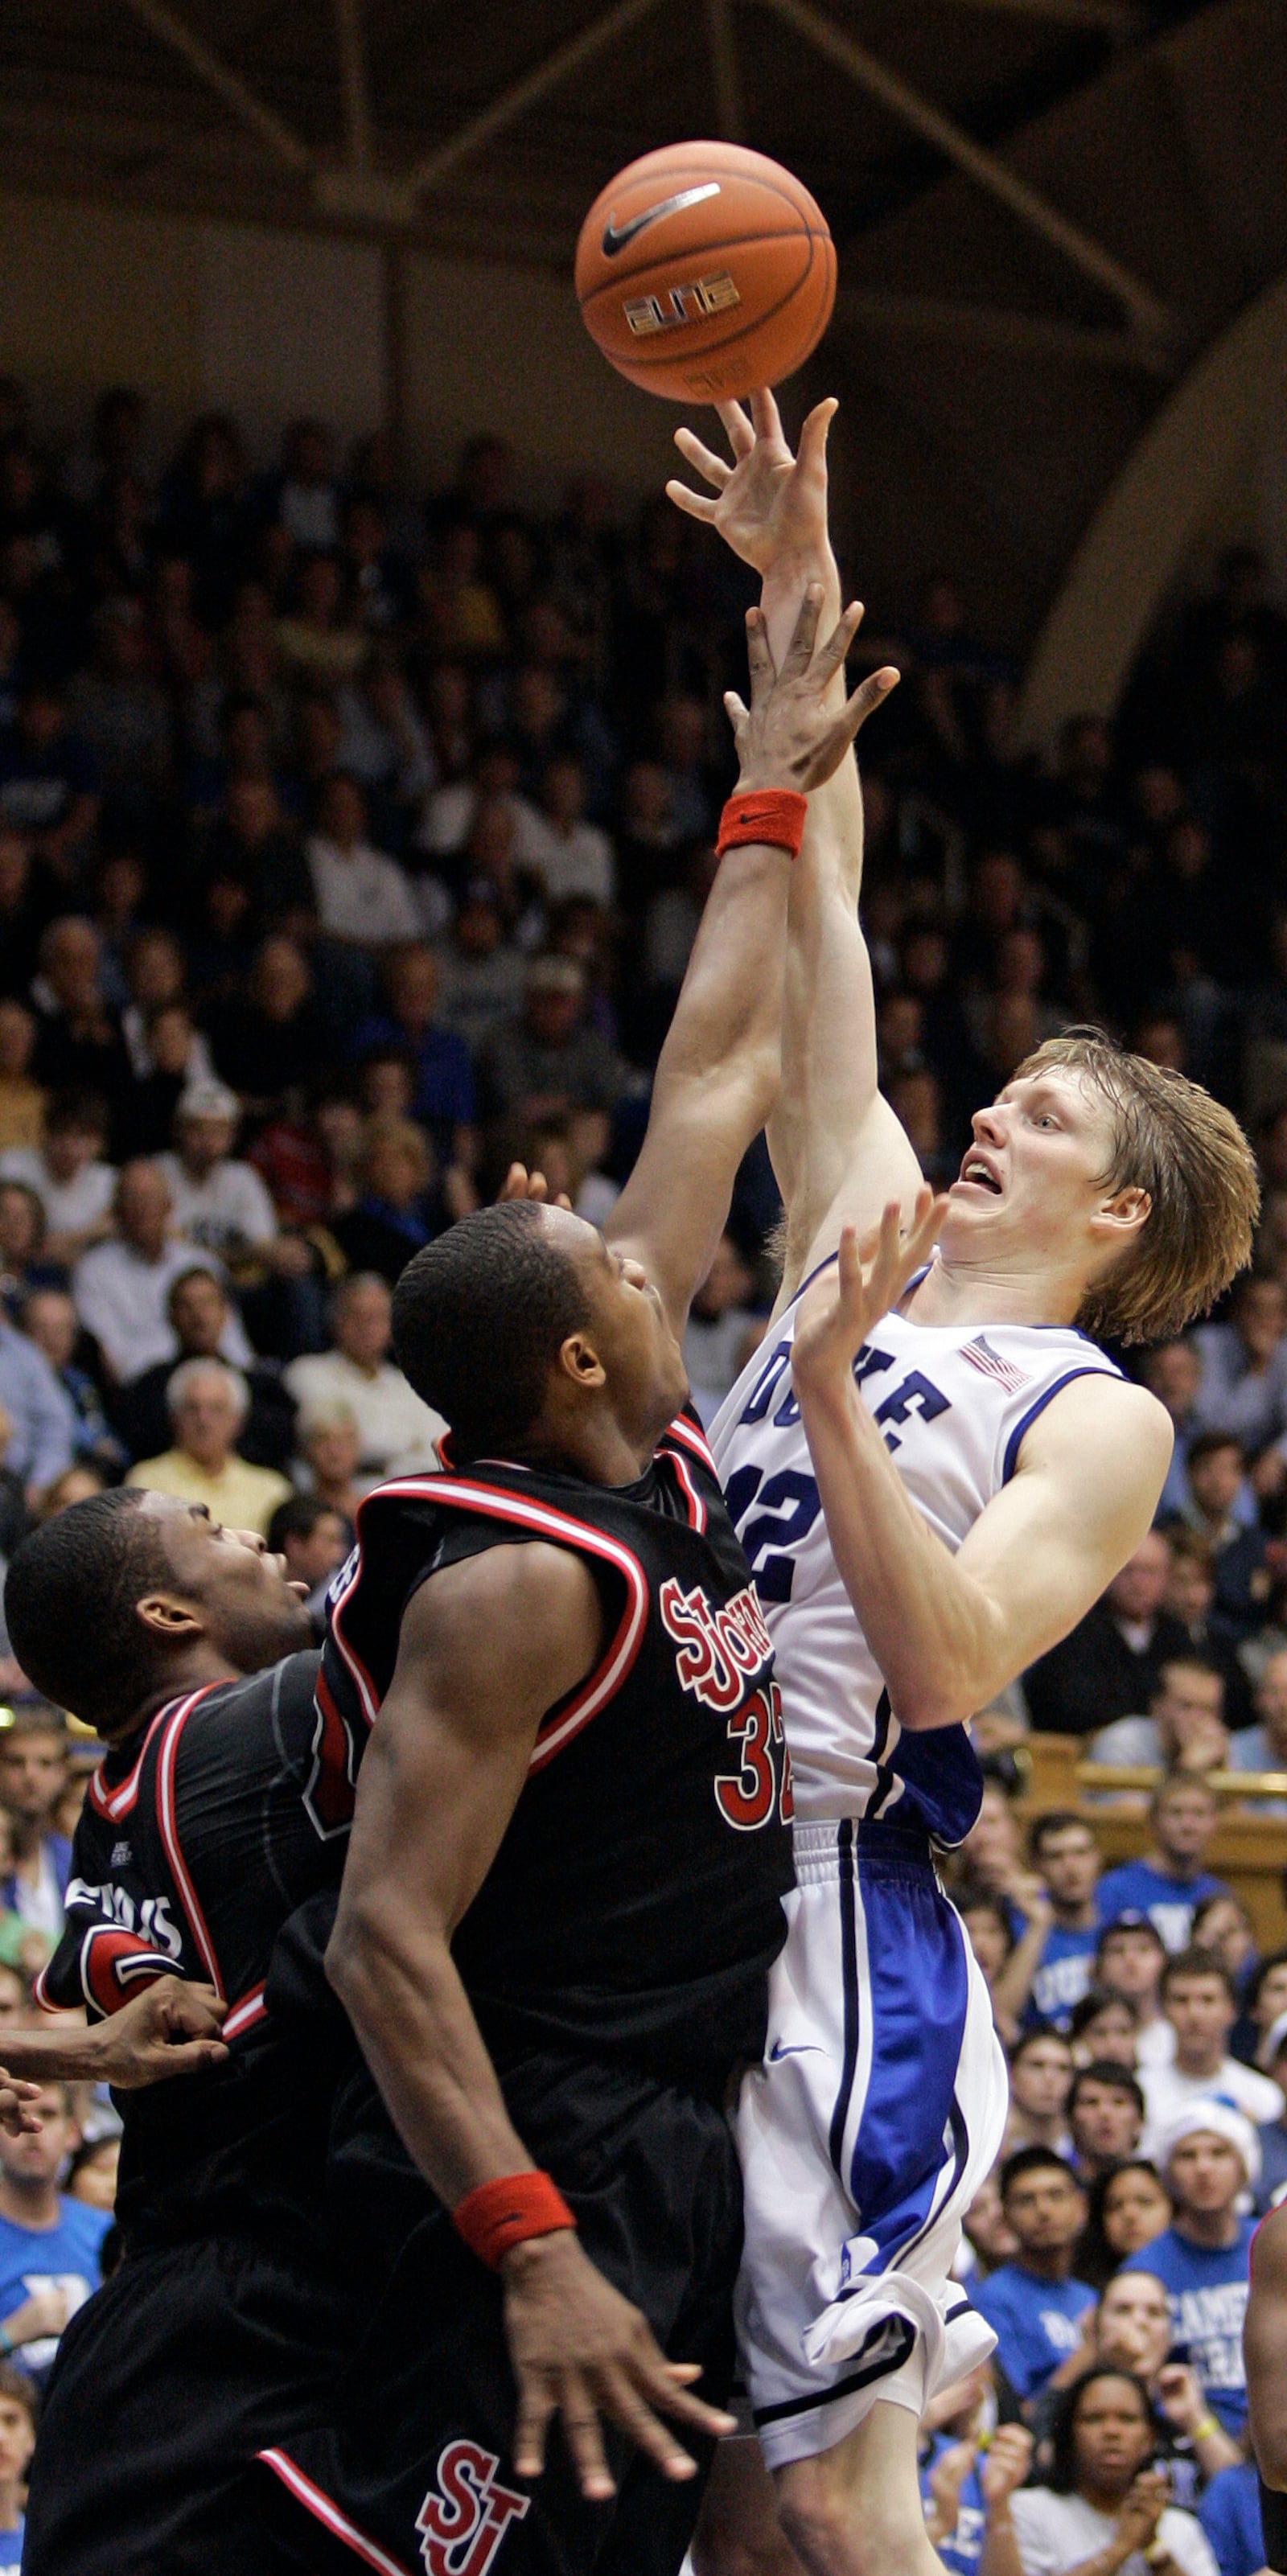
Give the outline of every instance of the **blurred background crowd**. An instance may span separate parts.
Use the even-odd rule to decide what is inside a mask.
[[[316,1599],[349,1549],[359,1496],[392,1470],[432,1467],[440,1428],[391,1359],[390,1287],[415,1249],[494,1192],[517,1155],[600,1220],[628,1172],[713,865],[712,835],[732,771],[720,693],[740,677],[750,576],[660,498],[625,518],[586,480],[543,517],[503,441],[472,440],[448,490],[403,489],[379,434],[342,453],[323,423],[296,421],[273,472],[250,471],[236,419],[206,414],[163,456],[135,391],[106,389],[70,453],[41,451],[19,382],[0,381],[0,1561],[29,1524],[122,1477],[190,1497],[281,1547]],[[1253,2576],[1240,2333],[1250,2216],[1287,2177],[1287,1924],[1276,1882],[1287,1788],[1287,630],[1254,554],[1237,551],[1208,595],[1175,601],[1135,671],[1116,723],[1068,722],[1049,767],[1011,751],[1016,672],[972,636],[969,601],[934,579],[913,627],[894,633],[873,601],[859,648],[905,676],[864,742],[867,928],[876,972],[883,1084],[934,1181],[954,1175],[977,1108],[1028,1049],[1069,1021],[1099,1020],[1235,1106],[1256,1140],[1266,1197],[1255,1265],[1223,1311],[1182,1341],[1131,1358],[1175,1420],[1176,1454],[1155,1530],[1082,1625],[976,1725],[990,1780],[956,1883],[1013,2068],[1007,2155],[973,2213],[962,2272],[1001,2336],[997,2361],[924,2428],[927,2514],[950,2568],[1054,2576],[1101,2543],[1118,2566],[1144,2541],[1195,2576]],[[111,2109],[55,2094],[39,2140],[0,2140],[0,2555],[38,2386],[66,2317],[95,2277],[111,2204]],[[32,1695],[0,1635],[0,2045],[57,1933],[89,1745]],[[751,1152],[687,1342],[695,1399],[708,1420],[765,1325],[777,1200],[762,1140]],[[1260,1901],[1211,1863],[1231,1813],[1254,1820]],[[1062,1747],[1062,1804],[1039,1760]]]

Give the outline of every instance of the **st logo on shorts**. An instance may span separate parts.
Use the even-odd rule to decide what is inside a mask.
[[[426,2494],[416,2523],[422,2536],[422,2558],[430,2576],[487,2576],[510,2523],[526,2517],[531,2499],[496,2482],[499,2458],[467,2439],[457,2439],[444,2448],[437,2465],[437,2482]]]

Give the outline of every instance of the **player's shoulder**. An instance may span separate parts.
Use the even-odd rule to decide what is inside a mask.
[[[403,1642],[413,1655],[473,1647],[480,1653],[493,1651],[496,1634],[503,1634],[508,1650],[539,1655],[546,1641],[598,1597],[589,1568],[576,1550],[557,1537],[520,1537],[511,1540],[501,1531],[495,1544],[443,1567],[414,1593],[403,1619]]]
[[[1056,1385],[1025,1437],[1030,1456],[1058,1455],[1098,1465],[1111,1459],[1116,1469],[1146,1479],[1156,1470],[1160,1484],[1173,1451],[1174,1431],[1168,1411],[1150,1391],[1105,1361],[1103,1365],[1085,1364]]]

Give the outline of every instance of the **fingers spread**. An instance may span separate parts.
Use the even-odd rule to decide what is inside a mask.
[[[666,496],[685,514],[708,523],[713,522],[716,504],[711,497],[695,493],[676,479],[671,478],[665,485]]]
[[[752,420],[757,437],[785,443],[778,406],[771,390],[767,387],[756,390],[750,397]]]
[[[740,732],[741,728],[749,719],[749,712],[739,695],[735,691],[729,690],[723,695],[723,704],[736,736]]]
[[[674,432],[674,443],[687,462],[718,490],[722,490],[731,478],[733,468],[706,445],[690,430],[682,426]]]
[[[725,430],[735,457],[739,460],[749,454],[755,443],[755,432],[741,404],[734,401],[720,402],[716,407],[718,415]]]
[[[514,2462],[517,2473],[524,2478],[535,2478],[542,2474],[545,2463],[545,2445],[548,2425],[554,2410],[553,2400],[541,2381],[524,2373],[520,2379],[514,2443]]]
[[[835,398],[827,398],[810,411],[801,429],[798,445],[798,459],[801,464],[817,465],[824,462],[830,425],[839,406]]]
[[[596,2406],[584,2380],[578,2372],[569,2370],[564,2373],[559,2412],[564,2432],[577,2474],[581,2491],[588,2500],[604,2500],[615,2494],[615,2484],[606,2461]]]
[[[810,667],[823,595],[822,583],[810,582],[806,587],[788,650],[783,663],[783,676],[797,677]]]
[[[675,2436],[649,2408],[633,2381],[624,2371],[604,2372],[598,2393],[605,2412],[630,2437],[631,2441],[671,2479],[684,2480],[695,2474],[696,2465]]]
[[[845,661],[864,614],[863,603],[852,602],[845,609],[831,635],[818,650],[816,664],[817,675],[820,679],[829,678]]]
[[[883,701],[897,684],[899,674],[886,668],[864,680],[841,709],[833,739],[840,744],[851,743],[870,715]]]
[[[748,660],[751,685],[752,705],[756,704],[770,689],[776,676],[771,650],[769,646],[767,624],[761,609],[748,610],[746,619]]]

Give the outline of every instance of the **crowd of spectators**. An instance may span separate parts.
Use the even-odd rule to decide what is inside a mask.
[[[392,1360],[390,1288],[413,1251],[495,1190],[516,1155],[601,1221],[638,1149],[653,1071],[713,873],[712,831],[732,773],[720,694],[741,676],[750,575],[660,497],[628,511],[588,477],[542,512],[502,440],[473,439],[447,490],[411,492],[378,433],[341,455],[323,424],[295,422],[271,471],[253,471],[236,421],[210,412],[164,457],[137,393],[105,391],[72,455],[43,451],[20,384],[0,380],[0,1569],[28,1522],[125,1477],[265,1531],[320,1608],[364,1490],[394,1470],[432,1467],[440,1426]],[[1240,2337],[1249,2218],[1287,2178],[1287,1948],[1260,1957],[1243,1908],[1206,1864],[1220,1811],[1212,1773],[1287,1774],[1287,628],[1256,557],[1241,549],[1153,637],[1115,722],[1070,720],[1048,765],[1014,752],[1015,669],[980,642],[950,581],[934,581],[912,620],[872,617],[868,659],[897,661],[905,681],[865,740],[866,894],[883,1085],[936,1182],[955,1172],[975,1109],[1029,1049],[1068,1020],[1098,1019],[1235,1106],[1256,1138],[1266,1197],[1254,1268],[1214,1320],[1136,1361],[1175,1421],[1176,1452],[1155,1530],[1078,1629],[975,1725],[991,1774],[956,1889],[1012,2066],[1007,2149],[972,2213],[961,2273],[1000,2336],[996,2363],[938,2400],[923,2428],[927,2520],[946,2565],[964,2576],[1061,2576],[1076,2565],[1253,2576]],[[96,2275],[113,2196],[111,2109],[51,2088],[36,2136],[0,2143],[0,2574],[14,2560],[34,2399],[65,2319]],[[30,1983],[57,1934],[85,1755],[58,1715],[35,1703],[0,1631],[0,1684],[16,1715],[0,1738],[0,2026],[30,2009]],[[697,1405],[709,1419],[764,1325],[776,1197],[762,1141],[749,1155],[686,1345]],[[1021,1830],[1012,1796],[1028,1734],[1074,1735],[1099,1768],[1089,1795]],[[1100,1816],[1148,1812],[1142,1855],[1106,1870]],[[1255,1779],[1252,1806],[1287,1816],[1287,1779]]]

